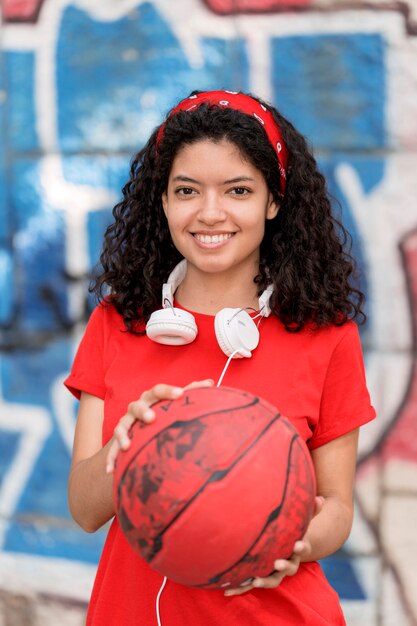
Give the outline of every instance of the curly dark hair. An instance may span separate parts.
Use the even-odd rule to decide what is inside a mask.
[[[277,156],[262,126],[251,116],[236,110],[204,103],[193,111],[180,111],[167,117],[162,138],[156,147],[158,128],[154,130],[148,142],[132,159],[129,180],[122,190],[123,198],[113,209],[114,222],[107,228],[100,260],[101,268],[90,289],[96,293],[99,301],[110,300],[123,317],[126,328],[131,332],[141,334],[152,312],[160,306],[161,289],[169,274],[181,258],[171,239],[162,205],[162,194],[166,191],[173,162],[181,147],[206,139],[217,141],[226,140],[236,145],[243,157],[261,171],[269,189],[280,208],[275,218],[266,221],[264,238],[261,244],[259,273],[255,279],[259,296],[270,282],[276,286],[270,302],[272,311],[282,322],[288,331],[298,331],[308,323],[319,328],[330,324],[341,325],[351,318],[363,322],[366,318],[362,308],[365,295],[351,283],[355,273],[355,264],[346,245],[351,242],[349,234],[333,215],[324,177],[318,170],[317,164],[305,139],[275,108],[255,97],[261,103],[269,109],[280,129],[288,151],[288,170],[285,194],[281,192]]]

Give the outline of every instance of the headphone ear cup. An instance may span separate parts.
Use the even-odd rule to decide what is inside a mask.
[[[190,313],[181,309],[172,307],[165,309],[160,309],[152,314],[146,326],[146,334],[152,340],[158,343],[166,345],[185,345],[191,343],[196,338],[198,331],[194,316]]]
[[[227,338],[227,336],[224,330],[224,323],[221,318],[220,312],[218,312],[215,317],[215,332],[217,341],[219,346],[225,355],[229,357],[233,352],[232,346],[230,344]],[[234,358],[243,358],[243,354],[236,354]]]
[[[259,342],[259,332],[255,323],[246,311],[240,309],[226,308],[218,312],[215,317],[215,332],[218,343],[223,352],[229,357],[237,350],[239,351],[233,358],[249,358],[252,356],[251,351],[255,349]]]

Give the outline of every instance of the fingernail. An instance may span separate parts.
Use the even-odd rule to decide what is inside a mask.
[[[154,411],[150,409],[148,409],[144,412],[143,417],[146,421],[151,421],[155,416]]]
[[[263,585],[261,580],[259,579],[254,579],[252,583],[254,587],[261,588]]]
[[[106,466],[106,474],[111,474],[113,470],[113,467],[111,463],[108,463]]]
[[[172,389],[172,396],[175,398],[177,398],[181,396],[183,392],[183,389],[181,388],[176,387]]]
[[[275,569],[279,571],[280,570],[285,568],[286,566],[286,562],[282,560],[279,560],[274,563],[274,565]]]
[[[130,445],[130,439],[127,437],[123,437],[120,442],[120,445],[122,449],[126,450]]]

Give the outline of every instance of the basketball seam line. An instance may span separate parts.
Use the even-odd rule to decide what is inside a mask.
[[[260,402],[259,398],[255,397],[249,404],[233,407],[229,407],[226,409],[221,409],[200,415],[190,420],[178,420],[168,425],[159,431],[140,448],[137,451],[132,457],[129,462],[120,478],[117,492],[118,502],[120,499],[120,494],[122,487],[123,480],[131,465],[144,448],[166,431],[173,427],[177,427],[185,423],[191,423],[203,418],[232,411],[242,410],[254,406]]]
[[[155,538],[155,543],[159,543],[157,550],[152,550],[151,556],[147,560],[149,564],[162,548],[162,538],[172,525],[187,509],[193,502],[206,488],[209,484],[217,481],[213,481],[213,473],[187,502],[183,507],[173,518],[169,523]],[[272,425],[281,418],[281,414],[278,413],[256,437],[226,469],[222,471],[223,477],[227,475],[256,444],[266,433]],[[287,472],[285,485],[287,485],[288,477],[288,467]],[[294,434],[293,438],[298,438],[298,434]],[[258,540],[257,538],[253,545],[255,545]],[[292,440],[290,444],[290,449],[292,446]],[[278,506],[282,506],[282,503]],[[286,488],[285,486],[284,495]],[[265,525],[267,526],[269,522]]]

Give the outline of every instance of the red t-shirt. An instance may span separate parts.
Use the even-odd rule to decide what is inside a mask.
[[[353,322],[317,330],[308,327],[297,333],[289,333],[274,315],[260,322],[260,341],[251,359],[233,359],[222,382],[226,386],[244,389],[267,400],[291,420],[311,449],[323,445],[371,420],[375,415],[366,386],[363,360],[357,327]],[[182,386],[192,381],[213,378],[217,383],[227,359],[216,342],[213,316],[194,313],[198,329],[197,340],[185,346],[165,346],[127,332],[122,319],[113,306],[98,306],[92,314],[76,356],[71,373],[64,383],[77,398],[82,390],[104,399],[103,445],[111,438],[114,428],[130,403],[158,382]],[[319,565],[315,563],[302,563],[295,576],[287,578],[274,590],[255,590],[236,597],[225,597],[222,591],[194,589],[169,581],[161,597],[160,607],[162,626],[184,625],[207,626],[218,624],[229,626],[341,626],[345,624],[337,594],[329,585]],[[87,617],[87,626],[157,626],[155,601],[163,579],[130,548],[115,518],[111,526],[100,561]]]

